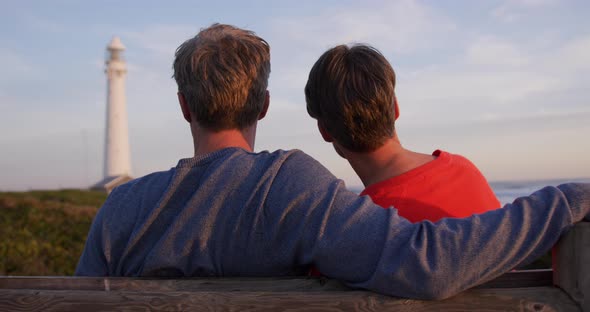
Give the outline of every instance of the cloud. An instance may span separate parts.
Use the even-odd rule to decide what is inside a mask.
[[[590,151],[590,144],[572,144],[572,142],[584,142],[590,130],[590,110],[585,111],[565,113],[555,112],[537,113],[519,116],[515,115],[493,120],[467,120],[443,125],[439,124],[427,124],[417,125],[402,121],[398,126],[401,142],[408,148],[419,151],[428,152],[438,148],[466,156],[476,164],[489,180],[513,179],[540,179],[560,177],[582,177],[588,174],[581,169],[590,167],[590,159],[586,156]]]
[[[403,68],[398,71],[398,85],[397,90],[404,118],[413,118],[414,122],[422,124],[434,123],[438,124],[453,123],[462,120],[477,120],[500,119],[509,116],[525,116],[542,112],[570,112],[589,111],[584,91],[590,81],[586,73],[589,66],[585,56],[590,54],[590,36],[580,36],[569,39],[561,39],[558,44],[553,44],[540,46],[534,39],[518,41],[481,34],[477,39],[463,47],[458,47],[462,52],[453,60],[444,64],[415,68]]]
[[[17,79],[33,78],[40,73],[39,71],[23,57],[19,53],[12,49],[0,47],[0,68],[2,68],[2,74],[0,77],[0,82],[10,81],[16,78]]]
[[[378,5],[368,6],[341,6],[323,9],[318,15],[302,17],[284,18],[277,18],[272,21],[272,28],[277,30],[277,35],[285,42],[291,42],[291,47],[298,46],[311,47],[312,50],[322,49],[338,44],[356,42],[380,43],[380,47],[399,53],[409,53],[432,45],[432,41],[439,42],[443,40],[440,36],[445,33],[454,31],[457,27],[448,17],[433,8],[416,1],[408,0],[383,2]]]
[[[501,1],[490,14],[489,5],[471,4],[456,10],[456,5],[422,1],[400,0],[361,3],[313,4],[310,11],[304,5],[295,10],[272,8],[273,14],[256,16],[255,30],[271,44],[273,70],[270,83],[271,105],[268,117],[259,123],[256,149],[300,148],[321,161],[336,175],[355,185],[361,185],[346,161],[337,157],[330,144],[325,143],[317,133],[315,121],[307,116],[303,92],[309,69],[324,50],[340,43],[366,42],[380,49],[392,63],[398,75],[398,92],[402,113],[399,125],[403,141],[420,152],[429,152],[440,147],[470,156],[487,171],[494,168],[493,178],[529,177],[550,172],[556,176],[575,174],[575,166],[588,167],[587,151],[578,143],[589,130],[590,118],[586,96],[589,79],[590,36],[582,31],[587,23],[582,19],[560,25],[559,15],[553,24],[547,22],[548,9],[575,14],[566,6],[554,6],[554,1]],[[24,188],[29,183],[71,185],[68,181],[53,177],[73,176],[80,180],[84,165],[80,157],[83,129],[97,133],[92,139],[94,173],[89,180],[100,176],[106,88],[102,52],[112,34],[119,34],[128,49],[127,99],[134,171],[139,175],[173,166],[179,156],[189,156],[192,150],[190,132],[179,113],[171,67],[175,48],[200,30],[194,24],[194,16],[180,16],[154,24],[147,17],[121,21],[107,18],[78,25],[79,29],[60,29],[60,24],[39,18],[30,15],[32,25],[24,27],[13,43],[25,42],[33,47],[25,55],[4,40],[0,42],[0,65],[3,70],[0,86],[0,104],[9,114],[0,115],[0,128],[6,137],[0,145],[16,152],[1,163],[8,180],[18,179]],[[44,47],[53,55],[62,55],[63,43],[72,37],[54,33],[61,31],[87,41],[74,53],[88,61],[49,66]],[[23,163],[34,162],[37,148],[48,149],[49,166],[34,165],[28,174],[22,174]],[[33,36],[37,33],[47,37],[41,41],[55,46],[42,46]],[[560,171],[562,155],[568,155],[568,169]],[[48,33],[33,30],[47,26]],[[36,178],[37,171],[46,181]],[[99,40],[95,47],[89,48],[95,40]],[[61,70],[70,65],[68,72]]]
[[[467,47],[466,56],[468,62],[475,65],[496,66],[506,66],[517,67],[526,65],[530,62],[529,58],[524,53],[520,51],[518,46],[511,43],[505,40],[491,36],[483,36],[478,39]]]
[[[67,27],[60,23],[60,22],[33,14],[27,10],[23,10],[20,17],[24,25],[26,25],[38,31],[56,33],[62,33],[67,31]]]
[[[449,117],[449,120],[478,118],[478,114],[486,113],[486,106],[507,107],[512,112],[520,112],[513,104],[523,103],[530,97],[538,93],[557,91],[563,88],[563,83],[553,77],[538,75],[533,72],[521,71],[476,71],[453,68],[446,68],[442,70],[421,73],[418,77],[398,85],[398,93],[402,100],[401,104],[403,110],[403,99],[412,103],[423,103],[422,111],[435,113],[431,117],[435,117],[441,113]]]
[[[548,7],[559,3],[559,0],[506,0],[497,7],[491,11],[491,16],[503,22],[508,23],[516,22],[532,10]]]
[[[345,6],[323,10],[313,16],[288,18],[280,17],[272,21],[270,41],[273,52],[272,89],[279,89],[280,105],[303,105],[303,87],[312,64],[325,49],[336,44],[351,42],[366,42],[374,45],[388,57],[396,56],[392,62],[398,74],[398,95],[401,101],[402,118],[399,129],[422,127],[429,129],[410,139],[421,152],[429,152],[443,144],[458,152],[484,150],[485,153],[473,152],[479,162],[490,158],[490,154],[499,154],[492,146],[482,147],[487,141],[506,149],[506,155],[516,155],[507,151],[511,148],[525,156],[530,148],[540,148],[545,141],[542,136],[558,139],[560,135],[579,138],[585,123],[590,123],[590,117],[583,84],[589,80],[580,76],[588,66],[585,55],[590,54],[590,41],[578,34],[568,38],[550,28],[538,28],[533,36],[522,38],[495,29],[473,28],[457,24],[441,12],[420,2],[410,1],[398,1],[368,8]],[[503,166],[510,169],[498,169],[490,175],[495,179],[510,177],[570,176],[575,174],[575,164],[563,170],[539,170],[539,166],[527,165],[526,157],[512,160],[507,156],[484,163],[486,171]],[[354,172],[347,171],[347,165],[337,162],[330,145],[324,143],[314,134],[302,134],[287,140],[309,152],[338,175],[354,182]],[[514,20],[529,12],[549,7],[555,3],[551,1],[505,1],[497,14],[513,15]],[[292,120],[302,128],[315,126],[296,117],[298,110],[280,120]],[[579,151],[566,139],[557,144],[567,155]],[[551,152],[545,157],[546,163],[556,163],[560,156],[559,152]],[[480,136],[470,135],[483,128]],[[576,164],[589,163],[577,158]],[[503,127],[516,131],[497,131]],[[545,36],[548,31],[553,31],[550,36]]]
[[[402,0],[398,1],[385,1],[368,5],[344,5],[322,8],[317,14],[301,16],[283,16],[272,18],[267,27],[271,30],[264,36],[271,45],[273,71],[271,75],[270,88],[275,97],[280,96],[284,103],[290,102],[300,105],[304,102],[303,91],[310,70],[313,64],[325,50],[338,44],[355,43],[367,43],[373,45],[385,53],[391,54],[411,56],[415,53],[423,53],[435,46],[440,46],[450,42],[457,30],[455,23],[442,12],[419,1]]]
[[[590,55],[590,36],[582,36],[584,37],[579,37],[567,42],[559,48],[554,58],[554,64],[566,70],[585,72],[585,75],[590,68],[590,63],[588,60],[588,55]]]
[[[0,172],[2,172],[2,179],[0,179],[0,190],[15,190],[69,188],[85,187],[97,181],[101,174],[102,167],[100,161],[102,154],[102,133],[97,130],[83,130],[81,131],[69,131],[65,133],[57,133],[45,134],[39,133],[33,137],[21,137],[17,139],[7,138],[0,138],[0,144],[5,150],[10,152],[4,154],[0,163]]]
[[[151,56],[168,60],[166,61],[171,61],[177,47],[183,42],[189,38],[193,37],[200,30],[193,26],[179,25],[153,25],[141,30],[136,30],[123,32],[122,36],[144,51],[152,54]]]

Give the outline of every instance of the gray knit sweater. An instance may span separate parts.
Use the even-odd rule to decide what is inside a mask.
[[[115,189],[95,217],[75,274],[82,276],[276,276],[305,274],[312,265],[327,276],[338,279],[353,287],[363,288],[395,296],[421,298],[444,298],[493,278],[548,251],[563,232],[590,213],[590,184],[568,184],[557,187],[548,187],[500,209],[465,219],[444,219],[435,224],[428,222],[412,224],[398,215],[396,209],[384,209],[373,204],[367,196],[360,197],[346,189],[343,183],[311,157],[298,150],[252,153],[236,148],[227,148],[202,157],[180,160],[175,168],[136,179]]]

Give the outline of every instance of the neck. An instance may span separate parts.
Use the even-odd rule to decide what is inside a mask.
[[[366,187],[402,174],[431,161],[437,158],[431,155],[413,152],[402,147],[396,135],[392,138],[386,141],[382,146],[371,152],[361,153],[349,151],[340,147],[343,154]]]
[[[232,129],[217,131],[212,131],[201,127],[194,121],[191,125],[191,132],[193,137],[194,149],[194,155],[197,156],[205,155],[229,147],[238,147],[250,152],[252,152],[254,148],[256,129],[256,123],[244,130]]]

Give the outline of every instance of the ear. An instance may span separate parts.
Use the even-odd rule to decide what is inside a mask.
[[[333,137],[332,137],[321,123],[318,119],[317,126],[319,131],[323,139],[327,142],[332,143],[333,141]]]
[[[192,119],[191,116],[191,112],[187,102],[184,96],[181,92],[177,92],[177,95],[178,99],[181,109],[184,118],[187,122],[191,123]]]
[[[333,138],[321,123],[318,119],[317,125],[319,130],[319,131],[322,136],[322,137],[326,142],[331,143],[334,149],[338,155],[345,159],[347,159],[342,151],[342,150],[337,142],[336,141],[335,143]]]
[[[263,119],[266,115],[269,107],[270,96],[269,95],[269,91],[267,90],[265,95],[265,99],[264,106],[258,117],[258,121],[259,120]]]
[[[394,94],[394,108],[395,120],[397,120],[399,118],[400,112],[398,104],[397,98]]]

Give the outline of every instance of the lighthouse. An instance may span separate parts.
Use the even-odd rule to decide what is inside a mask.
[[[107,80],[107,100],[104,153],[104,179],[92,186],[93,189],[102,189],[109,192],[116,186],[131,180],[131,171],[130,152],[128,134],[128,122],[126,105],[125,86],[125,80],[127,72],[127,68],[123,55],[125,48],[121,41],[118,37],[114,37],[107,47],[106,67],[105,71]]]

